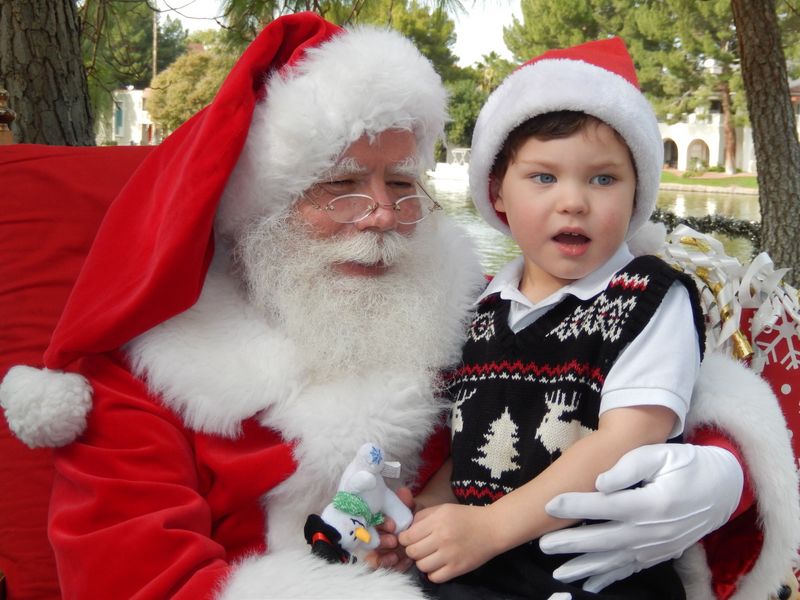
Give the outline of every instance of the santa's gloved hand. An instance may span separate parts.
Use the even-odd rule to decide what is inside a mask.
[[[610,522],[570,528],[546,534],[540,540],[541,549],[548,554],[578,553],[583,555],[566,562],[554,572],[554,577],[566,583],[589,577],[582,588],[595,593],[616,581],[668,559],[680,556],[685,549],[726,522],[738,505],[743,487],[743,468],[730,452],[716,447],[685,444],[658,444],[637,448],[624,455],[611,469],[599,475],[596,481],[597,492],[560,494],[546,505],[547,512],[554,517],[583,520],[601,520]],[[645,485],[632,489],[626,489],[641,482]]]

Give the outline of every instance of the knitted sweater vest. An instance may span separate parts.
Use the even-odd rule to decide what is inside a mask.
[[[614,275],[604,291],[585,301],[570,295],[532,324],[515,335],[508,326],[507,320],[510,303],[494,294],[481,303],[470,326],[460,366],[451,373],[447,383],[452,402],[452,447],[453,469],[451,483],[454,494],[463,504],[486,505],[528,482],[559,457],[566,448],[585,435],[597,429],[601,392],[606,377],[621,351],[638,336],[654,314],[672,283],[677,280],[689,289],[702,354],[704,335],[703,318],[696,288],[691,278],[678,272],[656,257],[644,256],[635,259]]]

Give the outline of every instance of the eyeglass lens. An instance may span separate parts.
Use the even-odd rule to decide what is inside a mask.
[[[328,214],[334,220],[341,223],[352,223],[363,219],[374,210],[375,202],[371,197],[364,195],[344,195],[333,199],[327,205]],[[395,203],[395,207],[397,222],[403,224],[413,224],[422,220],[433,210],[434,204],[432,200],[424,196],[413,195],[400,198]]]

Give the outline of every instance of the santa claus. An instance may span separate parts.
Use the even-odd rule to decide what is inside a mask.
[[[408,576],[395,570],[329,564],[310,554],[302,533],[305,519],[329,503],[343,469],[363,443],[371,440],[402,465],[401,484],[419,485],[446,455],[445,401],[438,396],[440,372],[457,361],[472,302],[485,284],[476,256],[464,232],[444,218],[418,181],[444,128],[446,92],[429,62],[398,33],[364,28],[346,32],[311,14],[296,14],[274,20],[242,55],[212,104],[179,129],[150,155],[108,211],[45,356],[46,370],[18,367],[8,372],[0,394],[11,427],[31,446],[58,446],[49,528],[64,598],[420,598],[422,593]],[[622,475],[635,473],[648,484],[622,500],[625,509],[607,539],[623,532],[622,541],[580,567],[582,576],[638,568],[644,562],[672,557],[739,512],[737,533],[753,532],[758,540],[743,565],[713,552],[701,560],[702,593],[749,599],[766,596],[788,571],[798,539],[797,483],[782,417],[767,386],[735,363],[710,359],[694,402],[696,439],[726,447],[662,445],[619,466]],[[752,465],[770,461],[769,477],[755,467],[744,486],[742,462]],[[755,421],[731,412],[737,401],[759,416]],[[710,433],[703,423],[726,429],[734,441]],[[601,498],[603,508],[614,507],[619,496],[611,492]],[[723,565],[727,580],[705,566]]]

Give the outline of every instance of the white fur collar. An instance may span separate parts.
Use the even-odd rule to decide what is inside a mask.
[[[269,326],[244,299],[235,280],[215,263],[208,273],[201,296],[194,306],[131,341],[126,347],[135,374],[146,379],[149,388],[182,417],[187,427],[197,431],[231,437],[238,435],[241,421],[253,416],[270,405],[290,395],[299,378],[293,344],[275,328]]]
[[[369,440],[383,447],[391,458],[403,462],[405,481],[415,474],[420,450],[443,406],[434,396],[433,373],[404,373],[391,369],[356,378],[347,375],[319,384],[306,374],[292,342],[247,304],[234,279],[217,263],[209,273],[200,299],[192,308],[135,339],[126,348],[135,371],[192,430],[235,438],[242,420],[255,416],[294,444],[294,453],[298,466],[292,477],[269,494],[269,546],[274,549],[303,545],[301,519],[325,505],[335,491],[336,473],[341,473],[362,443]],[[456,227],[442,220],[438,226],[438,246],[431,260],[440,262],[439,275],[448,292],[431,299],[431,309],[440,314],[438,330],[430,332],[441,340],[440,369],[458,360],[471,305],[484,281],[469,239]]]

